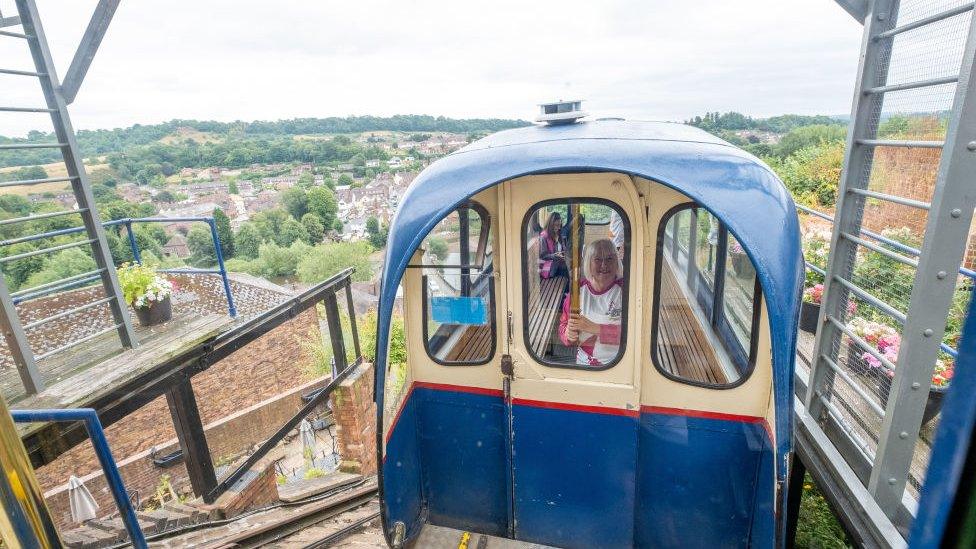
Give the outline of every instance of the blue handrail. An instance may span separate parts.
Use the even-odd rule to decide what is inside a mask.
[[[116,504],[119,510],[133,546],[138,549],[147,549],[147,542],[139,525],[138,520],[111,452],[102,426],[95,410],[88,408],[73,409],[11,410],[11,415],[14,421],[19,423],[42,422],[65,422],[82,421],[85,426]]]
[[[210,217],[185,217],[163,218],[155,217],[153,218],[124,218],[103,223],[104,227],[119,225],[125,225],[131,250],[135,262],[141,263],[141,257],[137,242],[132,227],[132,223],[163,223],[186,222],[204,222],[208,224],[214,246],[218,269],[165,269],[160,272],[192,274],[217,274],[221,276],[228,305],[228,313],[232,318],[237,316],[237,310],[234,302],[224,261],[221,242],[214,218]]]
[[[208,224],[214,246],[218,269],[164,269],[160,272],[179,274],[220,274],[228,306],[228,313],[232,318],[238,316],[224,262],[222,248],[214,217],[186,217],[164,218],[154,217],[152,218],[123,218],[102,223],[103,227],[125,225],[129,244],[135,263],[142,263],[140,250],[132,228],[133,223],[203,222]],[[34,292],[28,292],[21,295],[12,295],[14,305],[36,298],[84,285],[100,279],[100,274],[72,281],[68,284],[59,285]],[[81,231],[83,228],[68,229],[51,231],[30,236],[32,240],[48,238]],[[0,245],[12,244],[17,242],[12,241],[0,241]]]

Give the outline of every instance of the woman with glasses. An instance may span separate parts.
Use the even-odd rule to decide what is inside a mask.
[[[623,266],[615,246],[610,239],[601,239],[590,244],[584,249],[582,265],[583,275],[580,280],[579,314],[570,311],[570,295],[565,297],[559,328],[559,336],[564,345],[577,348],[576,362],[581,365],[600,366],[613,362],[618,356],[620,343],[623,291]]]

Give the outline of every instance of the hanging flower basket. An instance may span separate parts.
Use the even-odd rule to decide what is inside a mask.
[[[154,268],[136,263],[122,265],[118,270],[118,277],[125,300],[134,310],[141,326],[150,326],[160,324],[171,319],[172,315],[171,297],[174,287],[173,283],[158,274]]]

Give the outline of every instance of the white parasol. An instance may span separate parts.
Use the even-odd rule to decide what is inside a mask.
[[[99,506],[82,480],[73,475],[69,477],[68,487],[68,492],[71,516],[73,521],[79,523],[96,518],[96,513]]]

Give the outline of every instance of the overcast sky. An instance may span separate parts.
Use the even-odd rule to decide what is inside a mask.
[[[265,1],[221,0],[124,0],[71,111],[77,129],[108,128],[180,118],[242,120],[358,115],[427,114],[460,117],[533,118],[538,102],[558,98],[582,98],[591,115],[679,121],[702,112],[735,110],[755,116],[783,114],[848,114],[862,28],[832,0],[696,0],[484,2],[465,1],[409,2],[290,0]],[[37,0],[61,75],[66,70],[96,0]],[[40,104],[39,92],[30,79],[0,75],[0,104]],[[30,129],[51,129],[45,116],[2,114],[0,134],[21,135]],[[0,58],[5,66],[29,67],[24,42],[0,39]],[[12,14],[12,0],[0,0],[2,13]]]

